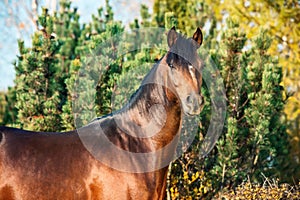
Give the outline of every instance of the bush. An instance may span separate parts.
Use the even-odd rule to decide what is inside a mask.
[[[219,194],[219,198],[218,196],[217,199],[225,199],[223,200],[231,199],[229,200],[235,199],[239,200],[248,199],[255,199],[272,200],[287,199],[291,200],[295,199],[299,199],[300,195],[300,182],[296,185],[292,186],[288,184],[284,183],[282,184],[278,184],[278,181],[272,180],[270,180],[266,178],[263,184],[253,184],[249,181],[244,183],[240,185],[234,190],[229,191],[224,193],[225,194]]]

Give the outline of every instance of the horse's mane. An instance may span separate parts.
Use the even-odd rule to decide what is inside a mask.
[[[144,78],[141,85],[140,86],[131,96],[128,102],[120,111],[123,111],[127,109],[131,109],[135,106],[137,106],[139,110],[143,112],[146,108],[142,105],[152,104],[150,102],[146,103],[144,102],[147,101],[155,101],[155,103],[163,104],[167,103],[165,96],[164,89],[164,88],[157,83],[153,79],[156,75],[156,71],[161,63],[161,62],[164,57],[164,55],[161,59],[154,64],[150,71]]]
[[[146,108],[140,105],[145,105],[145,101],[148,101],[153,99],[153,97],[160,97],[159,100],[165,102],[158,102],[161,103],[166,103],[165,101],[165,97],[161,95],[163,95],[163,88],[161,87],[157,87],[157,84],[153,84],[148,80],[152,78],[152,77],[161,61],[165,56],[162,56],[152,67],[149,73],[147,73],[138,89],[130,96],[129,100],[123,107],[118,110],[113,111],[113,112],[106,115],[101,116],[94,119],[89,123],[91,123],[106,117],[110,116],[126,111],[126,110],[136,108],[133,106],[137,106],[138,109],[142,112],[144,112]]]

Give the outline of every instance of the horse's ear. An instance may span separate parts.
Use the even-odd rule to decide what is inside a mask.
[[[196,42],[197,43],[197,47],[198,49],[201,45],[203,40],[203,35],[201,29],[198,27],[196,31],[193,36],[193,38]]]
[[[175,27],[174,25],[168,33],[167,42],[168,42],[168,46],[170,47],[174,45],[176,41],[178,36],[176,30],[175,31]]]

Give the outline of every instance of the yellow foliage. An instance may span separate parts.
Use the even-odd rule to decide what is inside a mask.
[[[77,59],[77,58],[73,60],[72,63],[74,66],[81,66],[81,64],[80,59]]]
[[[189,173],[184,169],[183,173],[181,178],[177,176],[173,176],[171,182],[170,189],[170,193],[171,199],[186,199],[184,200],[193,199],[199,199],[209,192],[213,191],[212,190],[212,185],[210,181],[206,179],[204,171],[197,171],[194,173]],[[179,192],[178,189],[178,185],[181,181],[185,183],[183,184],[185,188],[181,188]]]

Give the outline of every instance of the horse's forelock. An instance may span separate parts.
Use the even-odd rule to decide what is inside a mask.
[[[167,56],[168,64],[170,59],[172,59],[180,65],[184,67],[185,67],[191,64],[199,70],[200,70],[201,66],[201,63],[199,67],[199,62],[197,57],[198,55],[197,50],[197,46],[193,40],[192,38],[187,38],[183,36],[179,35],[178,39],[177,39],[175,44],[171,47]]]

